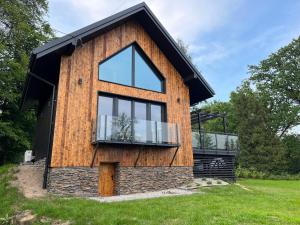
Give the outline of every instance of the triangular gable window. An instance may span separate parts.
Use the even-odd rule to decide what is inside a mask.
[[[144,89],[160,92],[164,92],[164,80],[160,73],[149,59],[137,45],[133,44],[105,60],[99,64],[99,79],[102,80],[129,86],[132,86]]]

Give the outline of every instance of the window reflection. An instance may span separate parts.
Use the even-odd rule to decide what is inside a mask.
[[[135,86],[141,88],[154,90],[160,92],[162,91],[162,83],[153,70],[145,61],[138,52],[139,51],[135,51]]]
[[[132,51],[132,47],[129,47],[112,57],[105,61],[99,65],[99,79],[107,81],[117,83],[125,85],[131,85],[132,81]]]
[[[140,88],[161,92],[163,92],[164,82],[163,78],[158,71],[145,55],[140,48],[137,47],[135,43],[121,51],[115,55],[99,64],[99,79],[102,80],[129,86],[134,86]]]

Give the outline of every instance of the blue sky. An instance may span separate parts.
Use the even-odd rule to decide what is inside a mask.
[[[230,95],[242,81],[248,77],[247,70],[248,65],[255,64],[291,41],[300,35],[300,1],[294,0],[250,0],[246,1],[241,0],[145,0],[147,4],[170,33],[174,39],[179,38],[189,45],[189,49],[194,62],[215,91],[217,95],[212,99],[227,101]],[[102,0],[49,0],[49,21],[54,28],[65,33],[68,33],[141,2],[136,0],[112,0],[108,1]],[[57,36],[62,36],[62,33],[57,32]]]

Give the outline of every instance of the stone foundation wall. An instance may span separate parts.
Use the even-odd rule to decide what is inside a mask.
[[[47,188],[50,193],[53,193],[63,195],[88,196],[98,196],[98,181],[99,175],[98,168],[80,167],[66,167],[64,168],[51,168],[49,173],[48,182],[48,186]]]
[[[192,167],[119,167],[117,171],[118,173],[118,178],[116,182],[116,194],[125,194],[138,193],[150,191],[154,191],[172,188],[178,187],[182,185],[192,181],[193,177],[193,172]]]
[[[150,191],[154,191],[178,187],[193,180],[193,172],[192,167],[124,167],[117,165],[115,173],[115,195],[125,194],[140,193]],[[88,196],[98,196],[98,183],[99,175],[98,168],[80,167],[67,167],[65,168],[51,168],[49,173],[48,182],[48,191],[52,193],[63,195]]]

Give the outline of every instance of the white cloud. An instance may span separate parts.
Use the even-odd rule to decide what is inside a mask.
[[[201,0],[146,0],[146,2],[151,9],[161,22],[171,34],[175,38],[180,38],[189,43],[191,43],[202,33],[211,31],[220,26],[224,25],[232,13],[239,7],[241,0],[219,0],[217,1]],[[59,7],[59,5],[67,5],[68,7],[67,11],[73,11],[73,15],[77,21],[79,20],[86,25],[104,18],[117,12],[141,2],[140,0],[112,0],[108,1],[102,0],[50,0],[50,17],[56,15],[53,9],[51,13],[51,7]],[[79,29],[74,23],[75,29]],[[57,25],[61,25],[61,23],[57,23]]]
[[[204,44],[206,45],[193,45],[190,47],[190,51],[193,55],[194,53],[194,63],[199,64],[211,64],[228,56],[232,53],[231,52],[228,48],[224,46],[219,43],[213,42],[208,42]]]
[[[284,26],[276,26],[254,36],[249,37],[246,39],[236,38],[232,38],[228,40],[222,42],[206,41],[205,43],[197,45],[198,44],[190,45],[189,49],[192,55],[193,53],[194,63],[204,65],[209,65],[221,60],[231,57],[235,55],[249,54],[249,51],[253,52],[256,51],[264,51],[268,50],[268,54],[276,51],[281,47],[287,44],[300,33],[300,26],[294,26],[292,30]],[[262,54],[260,60],[268,56]]]

